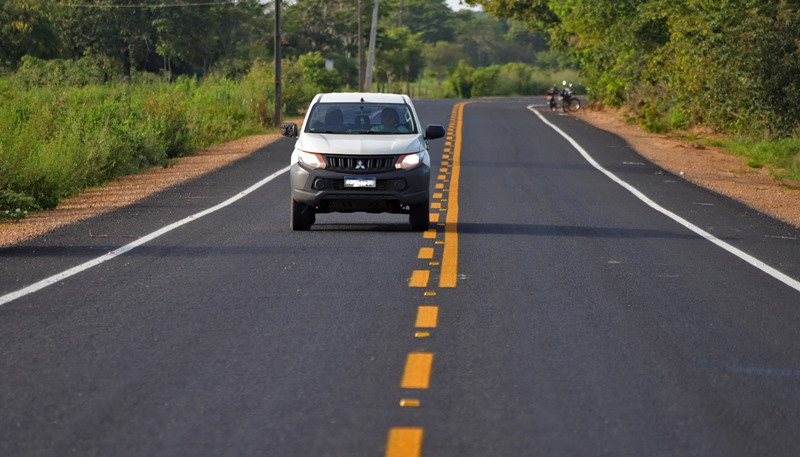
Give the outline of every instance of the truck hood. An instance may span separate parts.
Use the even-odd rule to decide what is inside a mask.
[[[308,152],[315,152],[325,154],[350,155],[395,155],[418,152],[425,149],[425,145],[421,135],[417,134],[390,135],[372,134],[345,135],[339,134],[324,134],[302,133],[296,145],[298,149]]]

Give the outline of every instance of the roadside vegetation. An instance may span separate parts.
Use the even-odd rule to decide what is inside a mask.
[[[522,21],[531,29],[546,34],[552,47],[568,55],[585,80],[589,96],[601,104],[625,108],[633,121],[652,132],[684,131],[696,126],[707,126],[727,136],[726,140],[708,141],[747,158],[752,167],[769,167],[775,176],[800,181],[800,20],[800,6],[795,2],[781,0],[705,1],[643,0],[471,0],[492,14]]]
[[[26,59],[18,73],[0,79],[0,218],[19,218],[34,210],[53,208],[63,198],[116,177],[137,172],[153,165],[168,166],[172,159],[207,146],[260,132],[273,123],[274,79],[272,68],[257,61],[242,78],[180,76],[172,83],[147,74],[135,74],[129,82],[97,84],[79,80],[94,78],[93,68],[82,61],[41,61]],[[293,110],[305,103],[315,88],[296,85],[303,90],[287,91],[285,103]],[[302,69],[296,63],[286,62],[286,81],[300,82]]]
[[[702,141],[707,145],[720,147],[747,158],[748,166],[755,168],[769,167],[772,175],[777,179],[787,179],[800,182],[800,138],[793,137],[776,140],[766,140],[760,141],[744,139],[729,139],[721,140],[717,139]],[[800,190],[800,183],[796,185],[789,184],[784,186]]]

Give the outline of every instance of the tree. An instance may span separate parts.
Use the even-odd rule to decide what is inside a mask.
[[[304,82],[310,85],[314,92],[331,92],[340,88],[343,84],[342,77],[336,69],[330,70],[326,69],[326,63],[324,58],[320,52],[316,51],[302,55],[298,60],[303,76]]]
[[[800,98],[800,12],[797,3],[784,0],[687,0],[473,0],[491,14],[524,20],[531,28],[547,32],[552,45],[568,52],[579,67],[593,96],[605,102],[617,105],[627,103],[640,117],[645,126],[660,130],[668,123],[683,125],[693,122],[703,122],[723,130],[763,137],[781,137],[800,131],[800,104],[786,101]]]
[[[17,1],[0,2],[0,66],[16,67],[23,55],[29,55],[33,57],[46,58],[57,56],[60,50],[60,42],[54,29],[52,19],[48,13],[46,1],[42,0]]]
[[[217,28],[212,26],[214,20],[202,10],[195,8],[164,8],[155,12],[152,23],[155,30],[157,41],[156,50],[164,62],[164,70],[171,78],[174,65],[177,60],[178,66],[182,63],[192,68],[202,68],[204,72],[207,71],[212,61],[217,37],[212,32]]]
[[[454,28],[452,22],[454,15],[453,11],[449,8],[444,0],[390,0],[384,9],[388,12],[387,23],[395,25],[408,27],[411,32],[420,34],[420,38],[423,42],[430,43],[441,41],[452,41],[454,37]],[[402,21],[400,21],[398,15],[402,13]]]
[[[559,23],[560,19],[550,6],[551,0],[466,0],[466,3],[473,5],[481,5],[484,11],[496,17],[503,18],[515,18],[529,24],[533,29],[543,31],[549,31],[555,29]]]
[[[264,9],[257,0],[240,1],[235,4],[209,6],[205,0],[192,0],[199,3],[197,7],[173,8],[162,8],[154,10],[153,23],[157,40],[156,50],[164,61],[164,70],[170,74],[175,62],[185,68],[184,72],[199,74],[208,73],[214,64],[225,57],[232,59],[244,52],[248,52],[253,42],[260,42],[264,48],[269,28],[264,13]]]
[[[457,31],[458,37],[458,42],[462,43],[467,54],[469,55],[470,61],[474,66],[487,66],[500,61],[496,57],[499,55],[505,44],[503,37],[505,32],[503,24],[499,21],[493,18],[486,16],[479,16],[477,17],[469,15],[469,20],[461,23]]]
[[[459,61],[468,58],[464,50],[464,45],[458,43],[454,43],[443,41],[439,42],[425,45],[422,52],[424,58],[426,70],[436,77],[446,76],[451,69],[456,67]]]
[[[384,30],[380,33],[378,39],[376,60],[379,74],[383,76],[387,82],[389,92],[393,92],[393,81],[400,79],[408,82],[416,79],[423,67],[421,56],[422,48],[421,33],[414,34],[406,27],[393,27]]]
[[[473,81],[472,76],[474,72],[474,68],[462,60],[458,65],[451,73],[448,82],[451,86],[456,96],[460,98],[470,98],[472,95],[472,91]]]
[[[287,37],[288,52],[298,56],[313,51],[319,51],[326,55],[343,52],[353,55],[357,44],[357,15],[355,2],[347,0],[300,0],[286,8],[284,22],[284,32]]]
[[[60,20],[61,28],[66,46],[73,58],[79,58],[91,52],[118,58],[124,78],[130,78],[132,67],[137,64],[144,66],[149,54],[154,51],[156,36],[152,23],[153,17],[152,9],[146,8],[126,8],[140,0],[97,0],[94,7],[73,7],[71,0],[61,0]]]
[[[61,0],[57,13],[68,56],[76,59],[88,54],[111,56],[118,60],[124,76],[129,77],[133,68],[156,71],[160,68],[167,73],[205,74],[221,59],[234,59],[243,54],[248,54],[254,46],[265,48],[267,37],[271,35],[264,5],[258,0],[240,0],[235,3],[208,4],[207,0],[182,0],[176,7],[163,7],[161,1],[148,6],[140,0],[97,0],[89,7],[74,7],[74,0]],[[239,65],[243,70],[248,68],[250,63]]]

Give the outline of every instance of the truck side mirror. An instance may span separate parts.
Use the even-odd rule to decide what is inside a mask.
[[[296,123],[284,123],[280,125],[280,131],[282,135],[287,137],[294,138],[298,136],[298,127]]]
[[[443,126],[434,124],[431,124],[427,126],[425,134],[425,140],[429,140],[441,138],[445,136],[445,130]]]

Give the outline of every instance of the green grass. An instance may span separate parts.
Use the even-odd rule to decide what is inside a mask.
[[[794,137],[773,141],[757,141],[741,139],[707,140],[701,142],[706,145],[720,147],[733,153],[746,157],[748,166],[755,168],[769,167],[773,176],[779,179],[788,179],[800,182],[800,138]]]
[[[274,87],[272,75],[267,66],[257,64],[243,80],[210,77],[202,80],[187,77],[170,84],[151,77],[134,83],[92,84],[76,87],[60,84],[47,85],[23,80],[17,75],[0,77],[0,218],[21,218],[29,211],[54,208],[60,200],[88,187],[98,185],[116,177],[137,172],[154,165],[168,165],[174,158],[211,145],[266,130],[272,123],[273,97],[267,88]],[[302,102],[289,98],[288,103],[307,103],[309,95],[299,90],[293,97],[302,98]]]

